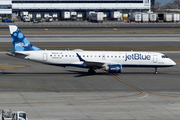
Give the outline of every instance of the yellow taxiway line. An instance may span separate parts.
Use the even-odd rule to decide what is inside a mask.
[[[144,91],[126,82],[116,76],[111,73],[109,74],[118,80],[132,88],[137,90],[138,91],[142,93],[140,94],[146,93],[148,93]],[[107,73],[107,72],[101,69],[103,72]]]
[[[18,64],[4,63],[0,63],[0,69],[11,69],[22,68],[31,67],[28,65]]]
[[[142,90],[126,82],[114,75],[110,73],[111,77],[112,76],[123,83],[131,87],[132,88],[133,88],[141,92],[142,93],[147,93]]]

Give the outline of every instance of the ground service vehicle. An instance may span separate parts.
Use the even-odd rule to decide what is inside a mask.
[[[23,18],[23,22],[30,22],[30,20],[29,16],[24,16]]]
[[[2,22],[14,22],[14,20],[9,18],[4,18],[3,17]]]
[[[61,19],[66,20],[67,20],[71,18],[70,12],[68,11],[62,11],[61,14]]]
[[[147,13],[143,13],[141,14],[142,22],[149,22],[149,14]]]
[[[173,20],[174,22],[178,22],[180,19],[180,14],[176,13],[174,13],[173,16]]]
[[[164,18],[166,22],[172,22],[173,15],[170,13],[165,13],[165,14]]]
[[[72,20],[76,21],[77,19],[77,12],[71,12],[71,20]]]
[[[24,11],[20,12],[20,17],[23,22],[23,20],[24,16],[28,16],[29,17],[28,15],[28,11]]]
[[[43,22],[41,18],[31,18],[31,22],[36,23]]]
[[[121,11],[112,11],[110,14],[111,19],[117,20],[121,18],[122,17],[122,13],[119,12]]]
[[[52,22],[53,20],[52,16],[46,16],[46,22]]]
[[[95,13],[91,13],[89,16],[89,22],[93,22],[102,23],[103,22],[103,18],[104,14],[103,12],[99,12]]]
[[[25,111],[13,111],[10,109],[8,110],[2,110],[0,113],[0,120],[28,120],[27,116]]]

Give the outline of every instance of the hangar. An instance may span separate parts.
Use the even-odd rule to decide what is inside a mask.
[[[12,14],[15,18],[15,16],[19,16],[21,11],[27,11],[34,17],[36,17],[38,13],[39,15],[40,13],[41,17],[44,17],[45,13],[49,13],[51,15],[54,13],[56,13],[57,17],[60,17],[62,11],[71,11],[82,12],[83,16],[85,16],[88,11],[107,12],[107,16],[109,16],[110,12],[113,11],[119,11],[122,13],[141,12],[146,12],[151,10],[151,6],[154,2],[154,0],[0,0],[2,1],[0,4],[0,14]]]
[[[1,0],[0,3],[0,16],[5,15],[11,15],[12,13],[12,0]]]

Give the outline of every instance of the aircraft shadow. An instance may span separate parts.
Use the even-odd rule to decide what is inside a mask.
[[[76,75],[73,77],[80,77],[87,76],[102,75],[108,75],[108,74],[103,72],[99,72],[93,75],[88,74],[88,72],[77,71],[69,70],[65,70],[68,72],[59,73],[61,72],[55,72],[51,73],[45,72],[40,72],[36,73],[32,72],[0,72],[0,74],[5,74],[3,75],[8,74],[6,75],[10,74],[8,75],[14,75],[12,74],[17,75],[17,74],[24,75]]]
[[[76,74],[79,73],[79,75],[73,77],[78,77],[89,76],[93,76],[98,75],[96,76],[101,75],[110,75],[104,72],[96,72],[96,74],[92,74],[92,75],[87,72],[82,72],[71,70],[65,70],[67,71],[72,73],[72,72]]]
[[[156,74],[153,72],[121,72],[123,73],[119,73],[122,74]],[[163,73],[159,73],[157,74],[161,74]],[[117,74],[116,72],[115,74]]]
[[[170,72],[160,72],[157,74],[154,73],[156,72],[123,72],[119,74],[125,74],[129,75],[127,74],[132,75],[134,74],[135,75],[139,74],[144,75],[160,75],[158,74],[163,75],[176,75],[176,73]],[[114,75],[118,75],[118,73],[113,73]],[[178,72],[177,76],[179,74]]]

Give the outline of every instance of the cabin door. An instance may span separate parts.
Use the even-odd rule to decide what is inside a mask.
[[[156,63],[157,63],[157,55],[154,55],[153,58],[153,62]]]
[[[47,61],[47,53],[44,53],[43,56],[43,60],[46,61]]]

